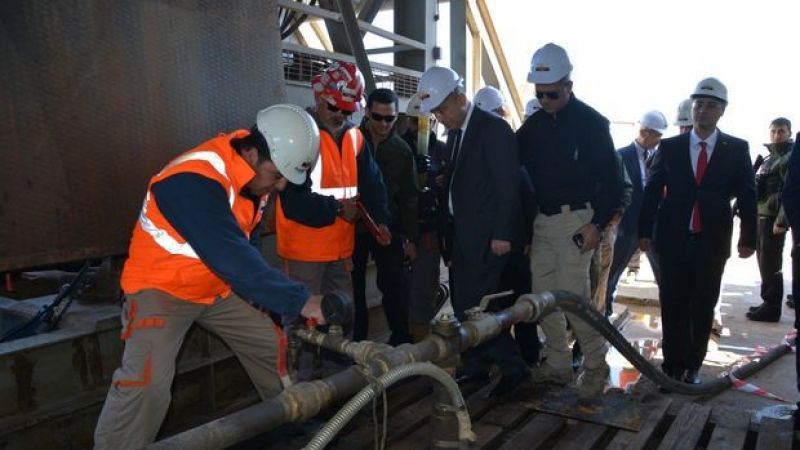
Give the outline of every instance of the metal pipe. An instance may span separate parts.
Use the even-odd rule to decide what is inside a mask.
[[[370,401],[384,390],[399,381],[414,376],[427,376],[438,382],[444,388],[448,395],[458,421],[458,437],[461,442],[469,441],[474,442],[476,438],[472,430],[470,418],[462,395],[457,384],[446,371],[430,363],[414,363],[394,368],[377,379],[376,382],[364,388],[345,405],[325,425],[304,448],[304,450],[322,450],[348,422]]]

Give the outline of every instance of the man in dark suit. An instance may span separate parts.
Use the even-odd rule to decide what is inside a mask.
[[[465,97],[462,78],[449,68],[433,67],[424,73],[420,80],[418,91],[421,101],[421,113],[432,112],[449,131],[447,145],[451,155],[446,169],[443,189],[442,210],[450,224],[446,241],[451,263],[452,297],[454,311],[459,320],[466,320],[465,311],[479,304],[483,296],[495,292],[512,244],[515,208],[519,208],[519,176],[520,168],[517,145],[514,133],[505,121],[476,107]],[[462,372],[466,378],[485,378],[488,374],[490,361],[496,362],[502,370],[503,378],[492,393],[496,395],[505,394],[515,389],[528,375],[526,367],[510,334],[505,332],[491,342],[464,354]]]
[[[610,316],[613,311],[612,304],[619,279],[638,247],[638,222],[643,199],[644,189],[649,160],[654,154],[663,134],[669,128],[666,118],[660,111],[649,111],[642,116],[638,133],[634,142],[618,151],[632,184],[631,202],[625,211],[617,228],[613,254],[613,259],[609,275],[605,301],[606,315]],[[658,271],[655,255],[651,248],[647,255],[657,281]]]
[[[756,243],[756,197],[754,176],[747,142],[719,131],[716,126],[727,105],[727,88],[714,77],[700,81],[692,95],[694,128],[692,132],[663,140],[653,162],[645,190],[639,225],[640,247],[643,251],[649,250],[655,221],[655,244],[661,279],[659,292],[663,324],[663,346],[664,360],[662,368],[667,375],[694,384],[701,382],[698,372],[704,360],[725,262],[729,258],[733,224],[731,199],[736,196],[740,213],[739,257],[746,258],[753,254]]]

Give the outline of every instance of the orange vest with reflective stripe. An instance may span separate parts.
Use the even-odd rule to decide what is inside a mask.
[[[125,264],[121,279],[122,287],[125,293],[134,293],[144,289],[157,289],[187,301],[203,304],[211,304],[216,297],[226,297],[231,291],[230,286],[210,270],[197,255],[189,243],[173,228],[160,211],[151,191],[152,185],[173,175],[181,173],[195,173],[219,182],[227,194],[233,215],[244,233],[248,237],[261,219],[261,212],[268,196],[263,196],[257,209],[253,202],[239,193],[255,174],[253,168],[229,145],[233,137],[242,138],[250,133],[244,130],[238,130],[229,134],[222,134],[177,157],[151,179],[139,219],[134,229],[129,251],[129,257]]]
[[[354,246],[355,226],[337,217],[333,224],[320,228],[310,227],[285,218],[279,198],[276,205],[276,220],[277,252],[279,256],[286,259],[311,262],[328,262],[348,258],[352,255]],[[333,196],[338,200],[357,197],[358,193],[357,158],[363,146],[364,137],[356,126],[345,132],[340,149],[333,137],[326,131],[320,130],[320,149],[319,160],[310,174],[312,191],[322,195]]]

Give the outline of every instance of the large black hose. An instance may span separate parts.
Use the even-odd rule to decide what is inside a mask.
[[[610,322],[578,295],[562,290],[557,290],[552,293],[546,292],[538,296],[529,294],[522,297],[533,296],[530,300],[535,306],[537,310],[534,320],[539,320],[549,314],[560,310],[571,313],[587,323],[602,334],[636,369],[659,386],[675,393],[691,395],[709,395],[716,394],[725,390],[731,386],[733,380],[728,376],[721,377],[701,384],[686,384],[670,378],[644,358]],[[772,348],[757,360],[739,367],[732,372],[733,377],[740,379],[747,378],[784,355],[792,351],[791,343],[782,343]]]

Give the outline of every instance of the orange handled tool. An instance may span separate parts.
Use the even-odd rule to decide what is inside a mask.
[[[380,228],[371,216],[360,200],[356,202],[359,211],[369,232],[381,246],[388,246],[391,242],[391,235],[384,229]]]

